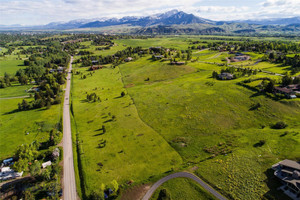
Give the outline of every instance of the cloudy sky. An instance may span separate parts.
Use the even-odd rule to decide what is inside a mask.
[[[86,19],[108,17],[138,16],[142,16],[154,14],[176,9],[184,11],[188,13],[192,13],[200,17],[215,20],[257,19],[266,18],[289,17],[300,16],[300,0],[0,0],[0,25],[7,25],[15,24],[30,25],[46,24],[50,22],[65,21],[76,19]]]

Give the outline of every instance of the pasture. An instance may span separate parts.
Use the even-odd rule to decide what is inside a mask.
[[[82,188],[87,196],[101,184],[108,185],[114,179],[125,186],[127,182],[131,180],[136,184],[141,183],[152,177],[177,168],[182,162],[182,160],[178,153],[156,132],[139,118],[136,108],[131,98],[124,87],[119,69],[105,68],[92,73],[88,72],[86,68],[76,69],[81,75],[73,75],[72,103],[72,107],[74,115],[73,127],[72,131],[77,133],[77,139],[79,147],[79,152],[82,168],[84,189]],[[87,101],[87,95],[94,93],[101,99],[95,101]],[[80,77],[86,75],[86,80]],[[125,96],[120,96],[123,91]]]
[[[157,200],[162,189],[166,189],[172,199],[177,200],[215,200],[215,197],[205,190],[195,182],[186,178],[175,178],[177,179],[172,179],[166,182],[159,187],[153,195],[151,199],[152,200]]]
[[[43,142],[49,140],[49,131],[56,126],[56,124],[60,122],[61,116],[61,105],[55,105],[48,109],[38,109],[26,111],[17,111],[18,103],[22,103],[22,98],[15,98],[17,99],[0,99],[0,103],[1,107],[0,112],[0,124],[1,128],[0,141],[0,159],[3,159],[13,155],[15,152],[17,147],[22,144],[29,144],[34,141]],[[5,89],[1,89],[1,93],[4,90],[11,89],[6,87]],[[30,100],[28,97],[26,100]]]
[[[300,105],[298,100],[293,101],[289,100],[275,101],[261,94],[238,85],[237,83],[249,77],[228,81],[220,81],[210,78],[213,70],[219,71],[221,67],[215,65],[195,62],[187,64],[184,68],[194,67],[197,71],[191,71],[176,77],[172,75],[177,69],[167,69],[164,73],[160,72],[165,63],[158,61],[154,62],[142,57],[143,64],[137,62],[127,63],[120,66],[124,81],[128,88],[129,95],[133,98],[141,119],[151,126],[156,131],[163,136],[166,140],[182,157],[186,166],[194,165],[199,167],[196,173],[220,189],[226,195],[239,200],[241,194],[245,195],[243,199],[255,199],[270,195],[274,197],[278,194],[267,182],[271,177],[268,170],[271,165],[282,159],[288,158],[298,160],[300,153],[300,115]],[[288,128],[281,131],[270,129],[271,125],[279,121],[284,121],[289,124]],[[158,81],[141,81],[157,73],[165,75]],[[253,147],[261,140],[267,141],[263,147]],[[262,105],[258,110],[251,110],[251,106],[258,103]],[[265,76],[267,75],[260,73],[250,78]],[[280,137],[284,132],[288,132],[287,136]],[[149,65],[152,70],[147,71]],[[157,67],[151,68],[156,63]]]

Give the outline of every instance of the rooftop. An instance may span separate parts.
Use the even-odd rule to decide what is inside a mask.
[[[281,165],[292,168],[298,170],[300,170],[300,164],[298,162],[286,159],[278,163]]]

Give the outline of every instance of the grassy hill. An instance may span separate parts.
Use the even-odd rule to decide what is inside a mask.
[[[120,97],[121,91],[126,91],[122,82],[122,78],[117,67],[114,69],[108,68],[100,70],[90,75],[86,68],[76,69],[88,77],[85,79],[81,79],[81,75],[73,75],[72,101],[75,123],[75,127],[72,131],[77,133],[77,139],[79,142],[80,154],[83,174],[84,188],[87,196],[94,190],[98,188],[101,183],[107,185],[114,179],[123,184],[131,180],[135,182],[140,183],[147,179],[178,167],[182,160],[178,153],[172,149],[168,143],[156,132],[139,118],[136,108],[130,96],[126,94],[124,97]],[[87,102],[86,97],[90,93],[95,93],[100,97],[101,101],[91,102]],[[102,126],[105,126],[106,131],[103,131]]]
[[[229,81],[217,81],[210,78],[212,70],[221,70],[217,65],[198,63],[190,63],[180,69],[164,67],[168,64],[158,61],[154,63],[144,58],[140,62],[128,63],[120,66],[125,84],[129,86],[127,90],[134,100],[141,118],[163,136],[166,140],[182,157],[187,165],[194,165],[200,168],[195,172],[235,199],[241,198],[246,199],[260,198],[269,191],[268,185],[263,182],[269,178],[268,170],[271,165],[282,159],[288,158],[298,160],[300,153],[299,143],[300,139],[299,131],[300,121],[300,104],[299,100],[289,101],[275,101],[236,84],[246,78]],[[274,130],[269,127],[278,121],[286,121],[289,125],[286,130]],[[142,82],[142,80],[152,76],[156,77],[157,72],[165,75],[159,81],[151,80]],[[257,110],[251,110],[251,105],[259,103],[263,106]],[[181,70],[193,67],[197,70],[182,74]],[[261,147],[254,147],[261,139],[267,143]],[[178,74],[177,78],[173,76],[175,70]],[[287,135],[280,138],[286,131]],[[257,78],[263,75],[258,73]],[[166,69],[162,73],[161,69]]]

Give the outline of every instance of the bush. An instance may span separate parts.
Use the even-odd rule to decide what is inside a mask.
[[[283,129],[287,127],[288,126],[285,122],[281,121],[279,122],[278,122],[271,127],[274,129]]]
[[[171,198],[170,194],[166,189],[162,189],[162,191],[161,189],[157,200],[171,200]]]

